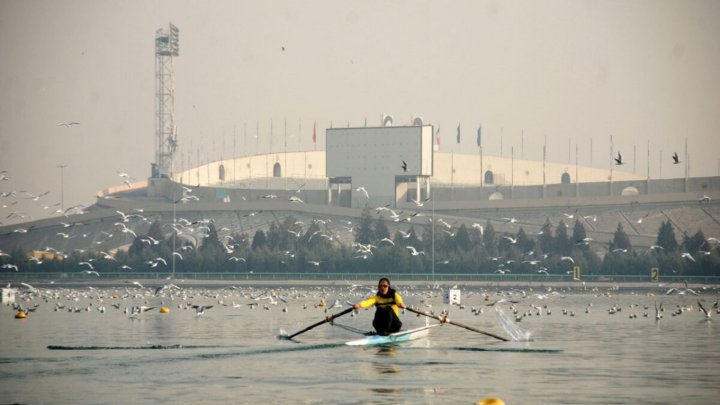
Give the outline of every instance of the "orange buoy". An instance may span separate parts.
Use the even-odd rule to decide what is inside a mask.
[[[170,311],[170,309],[168,307],[162,306],[159,311],[161,313],[169,313]]]
[[[15,319],[24,319],[28,316],[27,315],[24,311],[20,311],[15,315]]]
[[[505,405],[504,401],[498,398],[486,398],[476,401],[476,405]]]

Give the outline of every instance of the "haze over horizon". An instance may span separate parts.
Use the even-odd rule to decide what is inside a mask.
[[[0,0],[0,178],[0,193],[16,191],[15,199],[0,197],[0,225],[16,223],[10,212],[25,213],[25,221],[51,216],[55,208],[42,208],[60,202],[62,165],[65,207],[94,204],[97,191],[122,184],[121,171],[139,180],[148,178],[155,151],[155,32],[171,22],[180,29],[180,54],[175,60],[175,107],[181,169],[228,157],[275,151],[312,150],[312,124],[317,122],[317,149],[324,149],[325,127],[378,126],[383,114],[392,114],[397,124],[408,124],[415,115],[440,129],[441,152],[477,153],[476,132],[481,124],[483,153],[502,156],[540,160],[547,139],[547,161],[575,163],[577,145],[579,165],[608,168],[612,163],[611,149],[622,152],[628,164],[612,170],[633,171],[655,178],[684,178],[684,164],[673,165],[671,155],[676,151],[683,161],[687,139],[691,177],[719,175],[720,163],[715,145],[720,138],[720,23],[720,1],[641,0],[629,2],[556,0],[552,1],[363,1],[258,2],[221,0],[201,3],[183,0],[112,2],[90,1]],[[68,127],[56,125],[70,120],[81,124]],[[20,190],[36,196],[48,192],[36,202]],[[462,142],[455,142],[458,125]]]

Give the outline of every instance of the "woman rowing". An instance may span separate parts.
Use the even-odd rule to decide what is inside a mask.
[[[402,323],[399,318],[399,312],[398,308],[406,308],[406,307],[400,294],[390,287],[390,280],[384,277],[379,280],[377,294],[354,305],[354,309],[376,307],[376,313],[373,321],[373,325],[378,335],[386,335],[397,332],[401,329]]]

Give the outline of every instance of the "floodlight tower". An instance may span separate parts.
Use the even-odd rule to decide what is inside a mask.
[[[178,145],[177,138],[177,131],[174,121],[174,57],[179,56],[179,29],[170,22],[168,29],[157,29],[155,36],[155,85],[156,99],[155,104],[156,126],[155,161],[153,165],[151,177],[169,177],[172,173],[172,159]]]

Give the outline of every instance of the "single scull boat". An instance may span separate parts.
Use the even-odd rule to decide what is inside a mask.
[[[370,346],[385,345],[411,341],[425,337],[429,334],[429,329],[440,325],[442,324],[433,324],[405,331],[402,331],[387,335],[374,335],[347,342],[344,344],[351,346]]]

